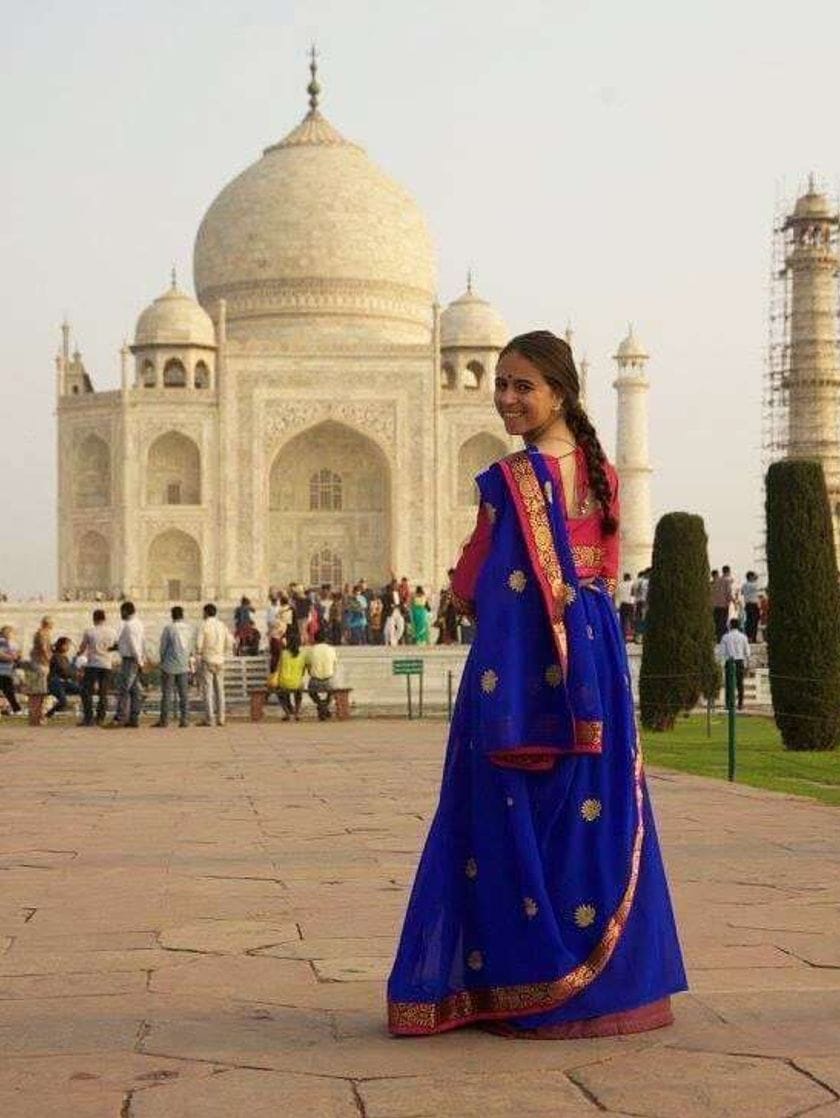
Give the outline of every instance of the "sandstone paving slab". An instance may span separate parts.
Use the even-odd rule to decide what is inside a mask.
[[[257,949],[253,954],[278,958],[285,958],[311,960],[345,959],[355,957],[382,958],[392,960],[394,953],[394,941],[392,936],[372,936],[360,938],[300,938]]]
[[[229,1118],[247,1115],[251,1118],[277,1118],[278,1114],[311,1115],[315,1118],[359,1118],[359,1110],[353,1088],[349,1082],[265,1071],[231,1068],[199,1081],[186,1081],[166,1083],[152,1089],[137,1090],[131,1097],[130,1118]]]
[[[149,982],[149,989],[155,993],[192,997],[199,994],[212,998],[235,998],[243,1000],[289,1002],[317,985],[317,979],[309,963],[304,960],[293,960],[210,955],[206,956],[170,956],[169,965],[155,970]]]
[[[166,953],[158,949],[119,951],[71,951],[59,952],[52,950],[27,949],[26,945],[16,942],[10,951],[0,959],[0,977],[92,972],[147,971],[163,965],[168,961]]]
[[[0,977],[0,1001],[19,999],[89,997],[134,993],[141,994],[146,990],[149,972],[142,969],[134,971],[68,973],[30,975],[15,977]]]
[[[827,1056],[808,1055],[795,1057],[792,1062],[796,1067],[826,1086],[840,1097],[840,1052]]]
[[[275,924],[249,920],[205,920],[189,924],[163,928],[159,936],[160,945],[170,950],[192,951],[219,954],[238,954],[296,937],[298,933],[296,925],[291,923]]]
[[[52,1055],[58,1053],[125,1052],[132,1050],[142,1027],[145,1008],[143,999],[132,995],[115,996],[7,1000],[0,1003],[0,1051],[4,1054]]]
[[[523,1115],[551,1115],[555,1118],[577,1118],[581,1115],[597,1115],[601,1111],[561,1072],[491,1074],[488,1069],[488,1074],[464,1074],[442,1077],[417,1076],[381,1079],[361,1082],[357,1088],[364,1107],[365,1118],[438,1118],[442,1115],[456,1115],[460,1118],[510,1118],[513,1112]]]
[[[783,1061],[700,1052],[681,1052],[670,1050],[666,1053],[649,1050],[629,1057],[619,1056],[575,1070],[572,1077],[594,1098],[601,1109],[627,1111],[652,1118],[733,1118],[785,1118],[836,1100],[831,1091]],[[662,1074],[663,1062],[667,1057],[668,1076]]]
[[[716,968],[691,970],[691,985],[694,992],[704,997],[711,994],[734,994],[740,992],[767,991],[773,993],[786,992],[788,996],[798,998],[804,993],[833,991],[836,1005],[840,1010],[840,969],[820,969],[801,963],[797,966],[770,968],[766,967]]]
[[[691,972],[693,977],[700,970],[724,970],[763,968],[789,968],[796,967],[800,961],[772,944],[762,943],[755,943],[748,945],[728,945],[714,944],[694,945],[691,951]],[[684,943],[683,947],[687,949],[688,945]]]
[[[43,930],[43,923],[32,924],[17,934],[16,941],[19,945],[25,945],[26,950],[53,951],[89,951],[94,954],[103,951],[113,951],[124,952],[149,949],[157,947],[157,933],[153,930],[124,930],[93,932],[85,930],[76,930],[71,920],[67,920],[66,928],[72,927],[74,931],[56,932]]]
[[[11,1118],[44,1118],[48,1115],[66,1115],[71,1118],[118,1118],[127,1096],[164,1084],[196,1082],[211,1077],[221,1069],[208,1064],[163,1060],[133,1053],[97,1053],[63,1056],[5,1057],[0,1065],[0,1113]]]

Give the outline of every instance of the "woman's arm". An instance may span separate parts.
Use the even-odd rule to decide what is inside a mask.
[[[614,533],[603,537],[604,556],[602,565],[601,576],[606,583],[610,594],[615,594],[619,573],[618,569],[619,559],[619,542],[620,532],[618,526]],[[608,465],[607,470],[612,494],[609,511],[620,526],[620,512],[619,481],[617,473],[612,465]]]
[[[492,535],[492,519],[486,503],[482,503],[479,507],[476,524],[472,534],[465,544],[455,567],[452,577],[452,587],[454,603],[458,613],[463,615],[472,613],[476,586],[481,570],[490,550]]]

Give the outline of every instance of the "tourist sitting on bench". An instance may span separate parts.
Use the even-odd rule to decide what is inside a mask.
[[[317,641],[307,651],[306,657],[309,674],[308,692],[317,708],[319,720],[325,720],[331,717],[330,705],[337,662],[336,649],[320,636]]]
[[[303,680],[307,667],[307,654],[301,649],[299,629],[293,624],[285,634],[286,645],[281,651],[276,671],[269,678],[269,686],[276,688],[279,702],[284,712],[282,721],[289,721],[293,715],[296,721],[300,720],[300,711],[302,700]]]
[[[48,686],[49,693],[56,701],[54,706],[47,711],[47,718],[51,717],[56,713],[67,709],[68,704],[67,699],[68,695],[81,695],[81,689],[77,680],[75,671],[70,661],[69,652],[72,643],[68,637],[62,636],[56,641],[49,665]]]

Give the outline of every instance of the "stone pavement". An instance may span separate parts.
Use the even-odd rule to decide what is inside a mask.
[[[545,1115],[739,1116],[840,1118],[840,812],[834,807],[660,771],[650,775],[693,991],[676,999],[676,1026],[636,1037],[557,1042],[510,1041],[471,1030],[425,1039],[392,1039],[384,1031],[384,986],[417,855],[436,796],[445,730],[443,722],[234,723],[217,730],[87,730],[58,726],[32,729],[6,719],[0,726],[0,1116],[59,1115],[75,1118],[286,1118],[401,1118]]]

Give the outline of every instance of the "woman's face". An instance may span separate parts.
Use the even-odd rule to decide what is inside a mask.
[[[526,358],[514,351],[510,351],[499,360],[496,368],[494,398],[495,406],[503,421],[508,434],[523,436],[545,425],[558,415],[562,399],[557,390],[550,385],[538,368]]]

